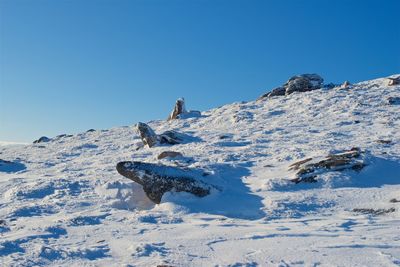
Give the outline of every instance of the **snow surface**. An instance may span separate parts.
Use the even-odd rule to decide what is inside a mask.
[[[169,121],[153,121],[148,124],[159,134],[167,130],[176,130],[194,138],[182,144],[171,146],[143,147],[134,126],[113,128],[53,139],[49,142],[29,145],[0,147],[0,159],[24,165],[22,169],[0,172],[0,266],[155,266],[163,264],[174,266],[400,266],[400,201],[400,162],[400,105],[389,105],[386,98],[400,96],[400,86],[387,86],[387,80],[383,78],[359,83],[348,89],[325,89],[245,103],[234,103],[205,112],[199,117]],[[118,162],[127,160],[160,163],[208,173],[201,179],[221,189],[204,198],[198,198],[187,193],[169,193],[164,196],[161,204],[155,205],[146,198],[140,186],[118,174],[115,167]],[[309,157],[324,157],[354,147],[362,148],[367,166],[362,171],[326,172],[319,175],[317,183],[291,183],[294,173],[287,170],[290,164]],[[185,157],[157,160],[157,155],[166,150],[180,151]],[[354,211],[354,209],[392,210],[381,215]]]

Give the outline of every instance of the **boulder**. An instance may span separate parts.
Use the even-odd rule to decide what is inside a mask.
[[[33,142],[34,143],[40,143],[47,142],[51,141],[51,139],[45,136],[43,136]]]
[[[180,168],[157,164],[138,162],[134,162],[127,161],[125,162],[119,162],[116,167],[118,173],[143,186],[143,189],[148,198],[158,205],[161,201],[162,197],[166,192],[174,191],[172,192],[187,192],[199,197],[203,197],[209,195],[212,188],[212,186],[203,182],[198,180],[187,171],[180,169]]]
[[[183,142],[183,135],[175,131],[172,130],[166,131],[158,136],[160,144],[168,144],[172,145],[179,144]]]
[[[144,123],[140,122],[137,125],[137,129],[141,139],[143,141],[144,145],[148,145],[148,147],[152,147],[156,145],[158,143],[158,139],[156,134],[155,133],[151,128],[151,127]]]
[[[351,85],[351,83],[350,82],[346,80],[346,81],[342,83],[344,84],[341,84],[339,88],[341,89],[345,89],[350,87]]]
[[[179,152],[171,151],[163,151],[162,153],[158,155],[157,159],[169,158],[182,157],[183,157],[183,154]]]
[[[399,85],[400,83],[400,77],[395,77],[397,78],[388,78],[388,86],[390,86]]]
[[[317,74],[303,74],[297,75],[292,77],[284,84],[261,96],[259,99],[263,99],[268,97],[288,95],[297,92],[304,92],[318,89],[323,88],[323,78]]]
[[[181,98],[177,100],[176,101],[174,108],[168,118],[168,120],[172,120],[177,119],[179,115],[187,112],[185,106],[184,98]]]
[[[181,98],[176,101],[174,108],[168,118],[167,121],[178,119],[183,119],[199,117],[201,116],[201,112],[199,111],[193,110],[187,111],[185,107],[185,103],[184,98]]]
[[[294,163],[289,166],[289,171],[296,171],[294,180],[292,178],[292,182],[298,183],[303,182],[316,182],[317,175],[322,172],[327,171],[337,171],[350,170],[360,171],[365,165],[363,161],[359,159],[361,155],[361,150],[358,148],[352,148],[350,150],[335,154],[331,154],[324,158],[319,160],[318,159],[308,158]]]

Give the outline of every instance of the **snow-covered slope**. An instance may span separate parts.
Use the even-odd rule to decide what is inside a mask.
[[[158,133],[168,130],[176,130],[192,137],[185,144],[140,148],[141,141],[134,126],[121,127],[56,138],[49,142],[29,145],[0,147],[0,159],[17,163],[13,168],[0,168],[0,266],[30,266],[43,265],[66,266],[155,266],[160,265],[185,266],[400,266],[400,105],[389,105],[387,98],[400,96],[400,86],[387,86],[387,80],[383,78],[359,83],[348,89],[323,89],[246,103],[235,103],[204,112],[201,117],[168,121],[153,121],[148,124]],[[140,186],[118,174],[115,167],[118,162],[128,160],[159,163],[198,170],[206,173],[204,180],[220,189],[201,199],[187,193],[167,193],[159,205],[154,204],[146,198]],[[293,163],[309,157],[316,158],[353,148],[361,148],[366,167],[360,171],[327,171],[318,175],[316,183],[293,183],[294,173],[287,168]],[[185,157],[158,160],[157,156],[166,149],[181,152]]]

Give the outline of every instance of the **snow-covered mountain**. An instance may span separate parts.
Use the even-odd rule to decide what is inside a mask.
[[[42,265],[65,266],[355,266],[400,266],[400,105],[395,101],[400,95],[400,85],[388,85],[388,78],[382,78],[343,87],[326,88],[282,96],[267,97],[251,102],[230,104],[204,112],[197,116],[167,121],[152,121],[147,124],[158,134],[173,129],[185,136],[183,143],[174,145],[163,144],[151,147],[144,146],[134,125],[103,130],[90,131],[73,136],[61,135],[50,140],[29,145],[0,147],[0,266],[33,266]],[[207,196],[200,198],[186,192],[166,192],[160,204],[155,204],[146,197],[140,185],[120,175],[115,169],[119,161],[136,161],[173,166],[192,173],[198,173],[203,182],[216,188]],[[344,160],[350,152],[357,151],[357,165],[349,165]],[[159,154],[165,151],[180,152],[183,156],[158,159]],[[332,163],[332,155],[338,160]]]

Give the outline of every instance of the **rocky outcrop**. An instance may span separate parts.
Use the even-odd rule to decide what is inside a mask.
[[[187,112],[185,106],[184,98],[181,98],[176,101],[174,108],[168,118],[168,120],[170,120],[177,119],[179,115]]]
[[[161,203],[162,196],[167,192],[173,191],[174,192],[187,192],[199,197],[203,197],[209,195],[212,188],[212,186],[197,180],[186,171],[179,168],[157,164],[138,162],[131,162],[127,161],[118,163],[116,167],[118,173],[143,186],[143,190],[150,200],[157,204]]]
[[[184,119],[196,117],[200,117],[201,115],[200,111],[192,111],[194,110],[187,111],[185,107],[185,102],[184,98],[181,98],[176,101],[174,108],[168,118],[167,121],[178,119]]]
[[[319,89],[323,87],[323,78],[317,74],[300,74],[302,75],[297,75],[290,78],[286,83],[279,87],[272,90],[272,91],[263,95],[258,99],[262,99],[275,96],[289,95],[295,92],[304,92]]]
[[[173,145],[182,143],[184,138],[182,137],[184,136],[179,133],[175,131],[171,130],[170,131],[166,131],[158,136],[160,144],[168,144]]]
[[[157,159],[169,158],[182,157],[183,157],[183,154],[179,152],[171,151],[164,151],[158,155]]]
[[[154,131],[151,128],[151,127],[144,123],[140,122],[137,125],[137,130],[141,139],[143,143],[149,147],[151,147],[155,146],[158,142],[158,138]]]
[[[328,155],[326,158],[314,160],[313,158],[308,158],[294,163],[289,166],[289,171],[295,171],[295,178],[291,181],[296,183],[305,182],[316,182],[317,175],[326,171],[336,171],[351,170],[360,171],[365,165],[362,159],[360,159],[361,155],[361,150],[358,148],[353,148],[350,150],[340,153]]]
[[[45,136],[43,136],[33,142],[34,143],[42,143],[51,141],[51,139]]]
[[[388,80],[388,86],[390,86],[399,85],[400,83],[400,77],[395,77],[397,78],[387,78]]]
[[[340,85],[339,89],[346,89],[351,87],[352,86],[350,82],[346,80],[347,81],[343,82],[344,83]]]

